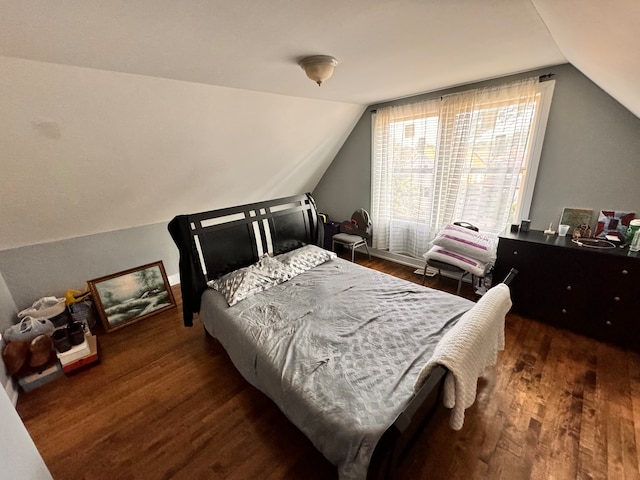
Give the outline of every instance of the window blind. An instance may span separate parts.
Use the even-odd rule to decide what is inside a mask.
[[[443,226],[451,222],[461,220],[473,223],[485,232],[498,234],[518,216],[527,215],[537,166],[551,95],[548,91],[550,82],[540,83],[536,77],[498,86],[466,91],[430,100],[378,109],[373,118],[372,165],[372,218],[375,231],[372,247],[418,258],[428,249],[429,243]]]

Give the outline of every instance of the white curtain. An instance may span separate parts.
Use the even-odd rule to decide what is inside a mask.
[[[495,87],[477,89],[446,96],[438,99],[379,109],[374,117],[372,163],[372,219],[375,231],[372,247],[418,258],[428,249],[429,243],[443,226],[454,221],[467,221],[479,227],[482,232],[499,234],[511,220],[518,204],[531,148],[530,141],[540,97],[538,77]]]

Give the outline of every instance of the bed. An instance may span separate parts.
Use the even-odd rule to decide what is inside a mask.
[[[488,291],[477,304],[466,299],[409,282],[348,262],[321,248],[323,234],[312,196],[308,194],[176,217],[169,223],[169,230],[179,250],[184,324],[191,327],[196,312],[206,331],[222,344],[234,364],[246,380],[266,394],[338,469],[341,480],[389,477],[441,400],[452,409],[451,427],[461,429],[465,409],[474,401],[477,378],[486,366],[495,363],[497,351],[504,347],[504,318],[511,304],[507,285],[502,284]]]

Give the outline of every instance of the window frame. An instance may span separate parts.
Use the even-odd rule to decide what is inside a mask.
[[[555,84],[555,80],[547,80],[538,84],[538,103],[532,123],[531,139],[524,155],[528,157],[528,162],[520,171],[520,175],[524,175],[524,181],[520,185],[516,202],[516,209],[513,214],[512,220],[514,223],[524,219],[529,219],[534,192],[542,151]],[[371,117],[371,166],[373,172],[375,149],[375,127],[377,112],[373,111]],[[412,118],[408,116],[404,121],[423,117],[417,115]],[[424,99],[425,103],[431,99]],[[503,102],[508,104],[508,99]],[[373,195],[373,186],[371,194]]]

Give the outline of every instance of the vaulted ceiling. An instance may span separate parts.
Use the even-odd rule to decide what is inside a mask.
[[[638,116],[640,112],[640,94],[636,87],[640,82],[640,5],[636,0],[587,1],[581,0],[350,0],[329,0],[215,1],[100,0],[51,2],[47,1],[0,1],[0,55],[236,88],[342,102],[368,104],[569,61]],[[296,63],[301,57],[313,54],[333,54],[340,62],[334,78],[320,89],[304,77]]]
[[[344,141],[366,105],[425,92],[569,62],[636,115],[640,117],[640,3],[634,0],[589,1],[579,0],[324,0],[223,1],[219,0],[126,0],[45,1],[0,0],[0,56],[6,58],[0,76],[0,99],[10,105],[0,113],[3,170],[10,172],[0,182],[0,199],[15,215],[15,234],[0,237],[0,249],[20,245],[161,221],[174,213],[221,206],[312,189]],[[340,61],[333,77],[320,87],[308,80],[296,62],[302,57],[315,54],[333,55]],[[38,182],[42,199],[23,197],[21,179],[44,171],[50,176]],[[90,215],[58,231],[59,209],[86,209]],[[172,186],[188,182],[207,184],[206,194],[193,192],[185,195]],[[47,224],[37,233],[18,224],[30,213]],[[122,118],[124,125],[118,125],[89,111]],[[81,182],[87,186],[83,193],[69,194],[70,186]],[[138,187],[148,193],[144,201],[130,192]],[[243,191],[230,179],[243,175]],[[135,175],[114,175],[134,166]],[[108,207],[98,206],[103,198],[114,198]],[[65,193],[61,195],[52,189],[56,181]],[[55,161],[66,174],[62,175],[50,165]],[[37,142],[58,142],[54,148]]]

